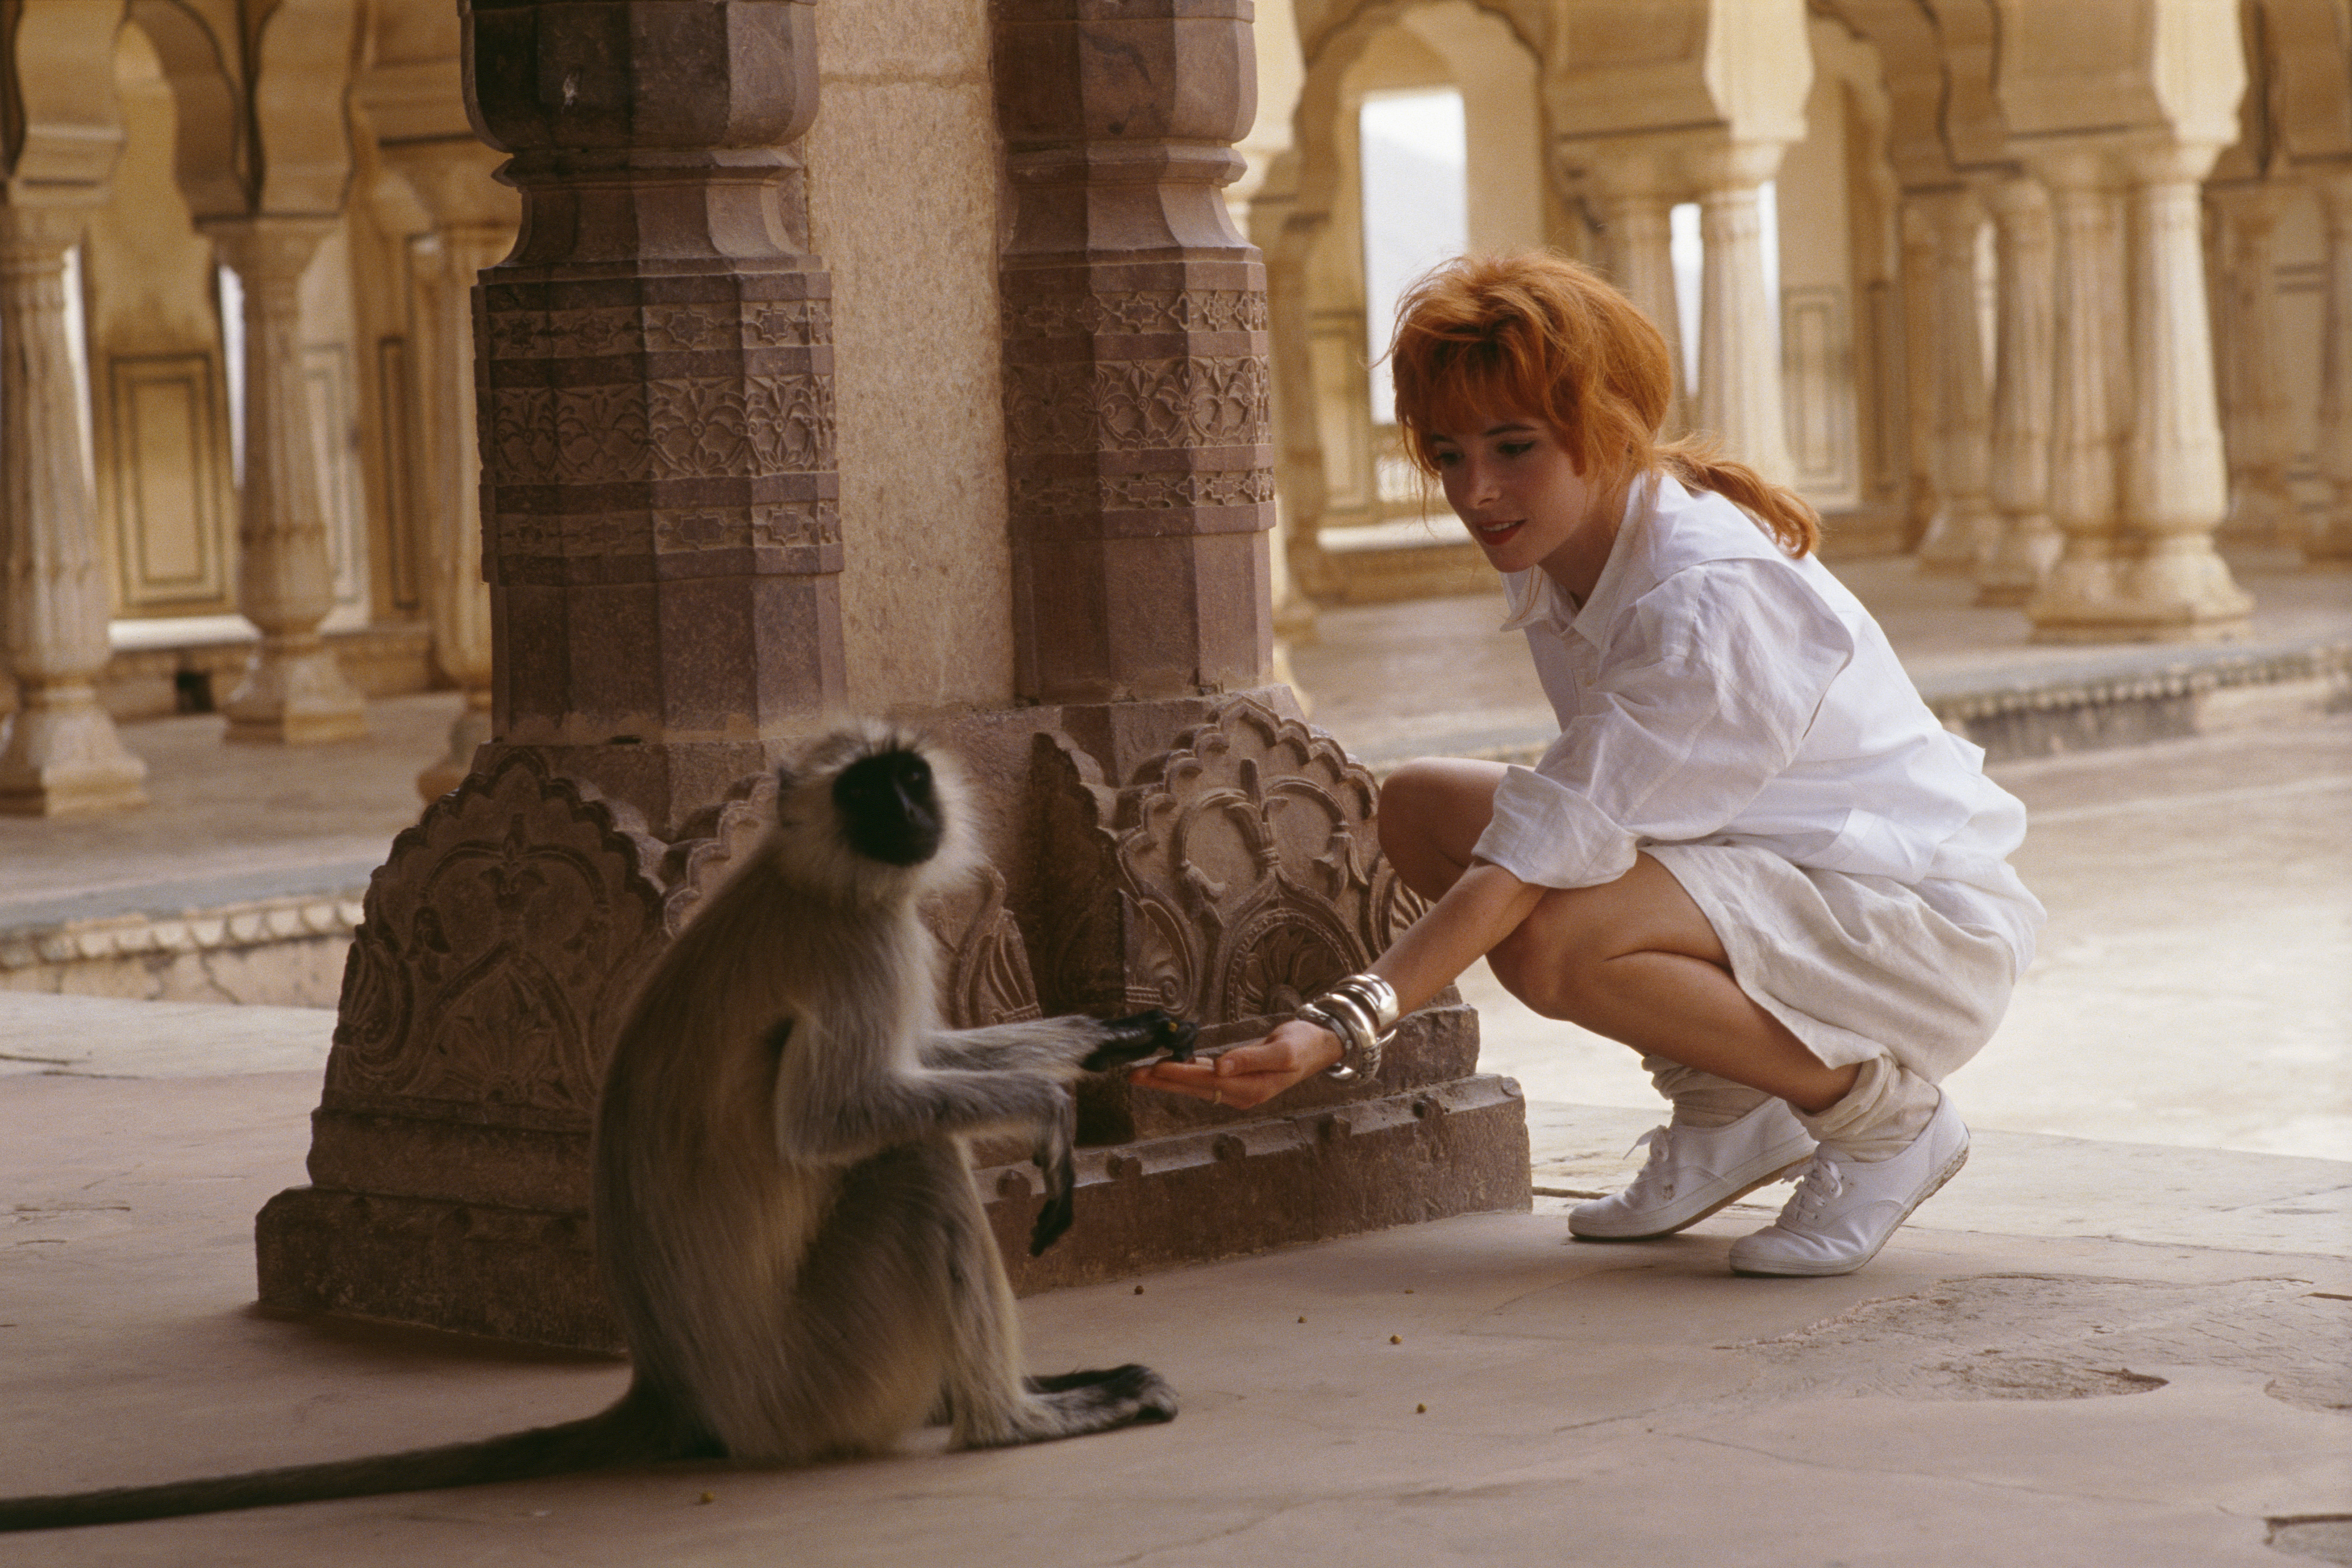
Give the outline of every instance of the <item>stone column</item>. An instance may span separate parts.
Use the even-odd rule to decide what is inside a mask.
[[[303,364],[299,292],[303,274],[336,220],[307,216],[261,216],[208,222],[203,226],[243,286],[245,458],[239,494],[238,608],[263,634],[240,683],[223,705],[229,741],[302,744],[351,739],[366,732],[365,700],[346,679],[318,627],[334,605],[332,573]]]
[[[2213,358],[2200,232],[2200,183],[2219,151],[2210,144],[2182,142],[2134,154],[2130,209],[2134,248],[2131,363],[2135,395],[2126,453],[2126,522],[2139,552],[2126,577],[2117,633],[2139,640],[2212,639],[2242,632],[2252,605],[2213,547],[2213,533],[2228,510],[2227,475],[2213,377]]]
[[[1934,359],[1941,507],[1916,555],[1922,571],[1971,574],[1997,546],[2000,523],[1990,499],[1991,411],[1979,312],[1977,260],[1983,211],[1974,191],[1964,186],[1937,195],[1927,206],[1937,238]]]
[[[1015,211],[1000,272],[1006,331],[1004,389],[1019,690],[1038,701],[1105,702],[1259,688],[1270,679],[1269,538],[1274,511],[1265,275],[1259,255],[1234,228],[1220,192],[1244,167],[1233,146],[1255,118],[1255,85],[1247,6],[1149,0],[1102,18],[1044,0],[1010,0],[996,20],[998,109]]]
[[[430,305],[423,400],[431,501],[426,589],[436,661],[464,695],[465,707],[450,729],[448,750],[417,776],[418,792],[429,802],[450,791],[470,772],[477,749],[491,739],[492,658],[490,598],[484,574],[480,513],[481,468],[475,415],[472,298],[478,277],[509,253],[515,238],[514,192],[492,180],[500,156],[471,139],[388,144],[383,150],[387,162],[407,180],[434,220],[441,263],[436,288],[420,291]]]
[[[2053,383],[2054,242],[2048,194],[2039,181],[2025,175],[1997,180],[1986,190],[1985,200],[1995,225],[1999,274],[1996,373],[1992,404],[1990,496],[2000,519],[1998,542],[1977,567],[1979,605],[2021,606],[2042,580],[2063,544],[2048,511]]]
[[[1777,172],[1783,149],[1779,142],[1733,143],[1693,157],[1692,171],[1699,184],[1704,261],[1700,351],[1696,426],[1721,441],[1727,452],[1775,482],[1789,483],[1794,469],[1787,447],[1779,342],[1779,301],[1766,296],[1758,188]]]
[[[2253,183],[2208,190],[2219,227],[2219,366],[2224,390],[2223,416],[2231,500],[2222,535],[2249,542],[2299,547],[2304,521],[2285,476],[2293,458],[2290,404],[2280,369],[2283,343],[2276,319],[2275,233],[2285,193],[2278,184]]]
[[[2120,212],[2103,158],[2084,153],[2051,157],[2035,164],[2052,195],[2056,273],[2053,307],[2055,363],[2049,512],[2063,535],[2062,552],[2026,606],[2039,639],[2073,641],[2075,632],[2097,628],[2117,597],[2116,501],[2121,390],[2129,386],[2126,349],[2117,331],[2122,269]]]
[[[838,704],[845,691],[838,589],[843,547],[835,459],[831,275],[807,249],[806,192],[797,143],[816,113],[814,6],[803,0],[719,0],[684,15],[662,0],[604,0],[584,14],[553,3],[474,9],[467,79],[480,129],[514,156],[501,175],[522,193],[521,242],[474,294],[486,565],[493,600],[495,751],[527,747],[554,768],[642,811],[655,834],[668,837],[741,778],[772,766],[781,739]],[[614,41],[605,58],[581,55],[582,14],[610,17]]]
[[[145,763],[124,747],[94,688],[110,658],[108,594],[100,559],[96,510],[86,468],[66,325],[63,266],[82,226],[77,210],[0,205],[0,628],[5,628],[7,662],[18,684],[19,705],[0,739],[0,813],[59,816],[142,805]]]
[[[2310,566],[2352,567],[2352,168],[2329,169],[2314,180],[2326,230],[2326,265],[2321,401],[2317,445],[2320,472],[2332,487],[2332,500],[2316,527],[2305,537],[2304,547]]]
[[[473,289],[474,364],[491,614],[494,732],[473,773],[428,806],[374,876],[351,957],[309,1161],[311,1184],[278,1194],[256,1223],[264,1300],[558,1343],[611,1344],[587,1231],[590,1130],[604,1064],[636,984],[759,826],[779,754],[845,691],[835,580],[843,561],[834,447],[830,275],[806,248],[805,195],[797,146],[817,107],[813,6],[796,0],[550,0],[464,7],[466,87],[475,125],[513,155],[502,174],[523,196],[520,243]]]
[[[1608,270],[1616,284],[1664,335],[1674,368],[1676,393],[1668,420],[1669,435],[1687,426],[1693,389],[1685,384],[1680,321],[1671,248],[1671,196],[1654,159],[1606,148],[1596,150],[1587,179],[1602,228]]]
[[[1938,478],[1940,463],[1937,413],[1937,261],[1941,250],[1932,214],[1933,194],[1907,193],[1901,207],[1899,285],[1904,351],[1904,391],[1908,473],[1905,503],[1905,550],[1910,551],[1933,531],[1944,501]]]

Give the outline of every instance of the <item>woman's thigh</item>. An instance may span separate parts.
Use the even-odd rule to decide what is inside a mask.
[[[1519,927],[1489,954],[1490,964],[1504,985],[1540,1012],[1560,1016],[1595,983],[1600,969],[1612,960],[1638,953],[1662,953],[1700,960],[1727,972],[1729,961],[1724,945],[1705,913],[1672,873],[1650,855],[1642,854],[1625,875],[1608,884],[1550,891]]]

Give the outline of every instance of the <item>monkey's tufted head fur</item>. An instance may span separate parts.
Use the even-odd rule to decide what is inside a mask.
[[[912,733],[868,721],[817,738],[779,771],[776,825],[765,851],[785,880],[803,892],[834,900],[870,904],[910,898],[963,874],[977,858],[964,782],[952,759]]]

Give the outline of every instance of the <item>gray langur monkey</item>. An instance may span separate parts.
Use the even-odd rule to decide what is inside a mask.
[[[594,1137],[594,1222],[601,1273],[635,1363],[632,1385],[617,1405],[586,1420],[436,1449],[166,1485],[0,1501],[0,1530],[46,1529],[498,1481],[694,1457],[777,1466],[887,1449],[909,1430],[943,1415],[962,1447],[1034,1443],[1174,1417],[1178,1405],[1167,1384],[1143,1365],[1024,1379],[1014,1302],[968,1166],[967,1137],[1011,1131],[1034,1135],[1048,1193],[1031,1243],[1040,1252],[1071,1223],[1074,1115],[1067,1079],[1159,1054],[1190,1055],[1195,1031],[1158,1011],[1110,1022],[1080,1016],[951,1032],[940,1025],[934,990],[934,945],[917,911],[919,896],[969,869],[975,853],[960,784],[946,759],[887,729],[868,726],[826,736],[781,773],[775,826],[667,952],[643,988],[621,1033],[604,1086]]]

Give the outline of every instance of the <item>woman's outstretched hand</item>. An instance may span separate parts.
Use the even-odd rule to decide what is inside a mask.
[[[1344,1054],[1339,1040],[1328,1031],[1300,1020],[1289,1020],[1265,1037],[1193,1061],[1163,1060],[1129,1073],[1129,1083],[1235,1108],[1250,1108],[1266,1101],[1309,1077],[1339,1063]]]

